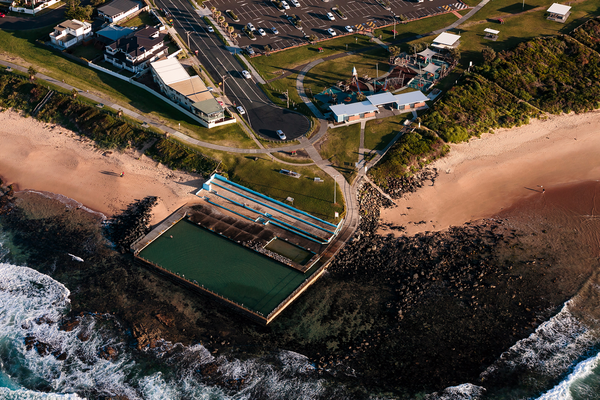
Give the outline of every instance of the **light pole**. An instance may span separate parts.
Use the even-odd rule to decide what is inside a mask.
[[[396,34],[396,17],[395,13],[391,13],[393,14],[393,23],[394,21],[393,30],[393,37],[395,40]]]
[[[376,63],[376,72],[377,76],[376,76],[378,79],[378,63]]]
[[[191,52],[190,41],[190,33],[192,32],[188,31],[185,31],[187,35],[187,42],[188,48]]]

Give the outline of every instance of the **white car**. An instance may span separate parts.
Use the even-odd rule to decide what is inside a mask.
[[[250,31],[254,31],[255,29],[255,28],[252,23],[248,23],[247,26],[248,30]]]
[[[278,32],[277,28],[273,27],[272,26],[271,31],[273,34],[279,34],[279,30]]]
[[[334,15],[330,12],[327,12],[326,15],[327,19],[331,21],[334,21],[335,19]]]
[[[261,28],[257,30],[259,31],[258,32],[260,36],[265,36],[266,34],[265,30]]]
[[[328,28],[327,31],[331,36],[335,36],[337,35],[334,29],[332,28]]]
[[[286,10],[290,9],[290,8],[289,4],[285,1],[282,1],[281,3],[283,8]]]
[[[249,79],[251,78],[251,74],[246,70],[244,70],[243,69],[242,74],[245,79]]]
[[[243,107],[241,106],[237,106],[236,108],[240,115],[244,115],[245,113],[245,111]]]
[[[214,32],[214,28],[212,26],[208,26],[207,28],[208,32],[212,33]]]
[[[282,130],[277,130],[276,133],[281,140],[285,140],[287,139],[286,136]]]
[[[296,7],[300,7],[300,2],[299,4],[298,0],[291,0],[291,3]]]
[[[353,28],[350,26],[345,26],[345,30],[350,33],[354,32],[353,31]]]

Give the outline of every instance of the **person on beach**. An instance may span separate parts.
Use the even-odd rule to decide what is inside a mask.
[[[124,176],[124,172],[121,172],[120,175],[120,177],[123,177]]]

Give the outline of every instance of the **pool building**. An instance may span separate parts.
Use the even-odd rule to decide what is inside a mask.
[[[344,220],[336,224],[318,218],[286,204],[232,182],[215,173],[196,194],[205,202],[181,208],[164,221],[151,232],[132,245],[132,250],[136,258],[155,267],[158,271],[195,290],[209,295],[253,320],[266,325],[276,317],[304,291],[321,276],[330,261],[343,244],[336,239]]]

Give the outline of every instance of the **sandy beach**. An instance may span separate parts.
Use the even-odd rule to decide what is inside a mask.
[[[33,190],[57,193],[73,199],[94,210],[110,216],[118,212],[137,199],[152,195],[159,198],[152,223],[157,223],[185,203],[200,200],[193,194],[203,181],[201,177],[168,169],[134,150],[121,151],[117,150],[108,151],[97,148],[92,141],[78,135],[60,126],[43,123],[35,119],[22,117],[19,113],[8,110],[0,113],[0,176],[5,184],[14,184],[16,190]],[[125,176],[119,177],[123,171]]]
[[[531,196],[544,196],[543,190],[549,193],[555,187],[566,184],[600,179],[600,111],[576,115],[550,116],[547,120],[534,120],[531,124],[517,128],[497,131],[493,134],[485,134],[466,143],[452,145],[448,156],[431,165],[439,170],[439,175],[432,186],[428,184],[416,192],[396,200],[397,208],[382,210],[380,222],[406,226],[405,234],[412,235],[420,232],[441,230],[483,218],[490,218],[518,201]],[[388,233],[384,226],[380,232]]]

